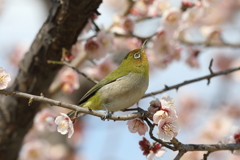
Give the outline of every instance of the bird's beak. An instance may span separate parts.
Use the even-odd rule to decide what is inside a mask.
[[[146,44],[148,40],[147,38],[142,45],[140,51],[141,49],[141,52],[145,50]]]

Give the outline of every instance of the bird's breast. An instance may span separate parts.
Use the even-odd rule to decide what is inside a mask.
[[[109,111],[115,111],[122,110],[129,107],[133,105],[141,99],[141,98],[147,89],[148,87],[148,76],[147,78],[142,75],[133,73],[129,73],[128,75],[121,77],[115,81],[111,83],[106,85],[99,90],[99,96],[101,97],[103,104],[107,107]]]

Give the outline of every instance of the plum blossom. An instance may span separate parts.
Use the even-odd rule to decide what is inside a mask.
[[[181,48],[173,39],[173,34],[163,29],[160,29],[156,35],[151,39],[152,43],[152,46],[150,52],[149,61],[153,62],[156,66],[163,68],[167,68],[165,67],[174,60],[179,60],[180,58]]]
[[[22,160],[46,160],[47,158],[47,153],[49,146],[50,145],[46,142],[42,140],[34,140],[36,141],[31,141],[24,144],[21,149],[19,156],[19,159]]]
[[[225,144],[230,143],[234,143],[239,144],[240,142],[240,128],[236,126],[234,126],[232,127],[230,132],[231,132],[230,136],[224,137],[223,141],[221,141]],[[234,150],[233,153],[234,154],[238,156],[240,156],[240,150]]]
[[[157,16],[162,14],[163,12],[171,7],[171,3],[169,1],[165,0],[155,0],[151,6],[149,6],[148,15],[151,16]]]
[[[150,102],[150,108],[149,106],[148,110],[150,113],[155,113],[161,109],[161,103],[159,99],[157,97],[156,99]]]
[[[188,53],[186,61],[185,61],[190,67],[195,68],[199,68],[199,65],[198,56],[200,52],[199,50],[191,47],[192,48],[188,48]]]
[[[131,120],[130,120],[127,122],[128,128],[131,133],[136,133],[137,131],[140,136],[142,135],[146,135],[144,134],[148,131],[148,127],[144,122],[144,121],[138,118],[136,118]]]
[[[53,115],[54,116],[51,110],[46,108],[47,109],[44,109],[38,113],[37,114],[34,119],[34,125],[37,130],[42,132],[43,131],[47,128],[48,129],[51,131],[55,131],[57,127],[55,123],[54,124],[54,119]]]
[[[133,7],[131,11],[132,14],[139,16],[146,16],[148,12],[148,8],[150,8],[148,6],[144,1],[140,0],[138,2],[137,0]]]
[[[10,76],[1,66],[0,68],[0,90],[6,89],[8,85],[8,84],[11,80]]]
[[[71,93],[75,90],[79,88],[79,78],[77,73],[73,70],[69,68],[68,68],[59,76],[61,76],[62,86],[62,90],[66,93]]]
[[[171,8],[169,9],[165,11],[164,11],[162,19],[162,23],[165,29],[168,29],[169,27],[172,28],[177,28],[180,20],[181,18],[181,11],[179,9],[175,8]]]
[[[124,30],[125,31],[128,33],[128,32],[132,32],[135,26],[135,21],[132,19],[134,18],[132,18],[128,16],[123,18],[122,19],[120,24],[121,26]]]
[[[148,160],[152,160],[156,157],[161,157],[164,153],[165,151],[162,146],[158,143],[154,143],[151,145],[149,141],[144,137],[143,136],[143,140],[139,141],[140,148],[143,152],[143,155],[146,155]]]
[[[161,108],[161,110],[156,112],[153,116],[153,120],[155,124],[158,124],[160,120],[170,117],[172,118],[176,118],[174,119],[178,118],[177,113],[176,115],[176,111],[175,109],[168,106],[168,107]]]
[[[72,136],[74,132],[73,123],[71,119],[64,113],[60,113],[61,115],[62,116],[57,116],[55,120],[55,124],[58,125],[57,130],[59,132],[64,135],[68,133],[68,138],[72,138],[70,137]]]
[[[85,68],[84,71],[88,76],[98,80],[100,80],[107,76],[110,72],[117,68],[117,65],[112,61],[113,60],[109,57],[105,59],[101,64],[97,65],[92,68]]]
[[[90,59],[95,59],[99,60],[100,59],[106,55],[106,51],[104,47],[100,41],[95,37],[91,39],[88,39],[84,47],[87,54],[87,57]]]
[[[164,139],[165,141],[169,141],[174,137],[176,137],[180,129],[179,125],[175,118],[168,117],[168,118],[163,119],[159,121],[158,126],[157,134],[160,139]]]
[[[177,118],[176,111],[173,107],[174,107],[174,102],[172,98],[166,94],[163,94],[160,100],[157,98],[154,100],[150,102],[150,108],[149,106],[148,111],[152,113],[156,113],[158,111],[162,111],[155,115],[155,116],[159,116],[160,115],[165,117],[166,118],[164,115],[173,117],[173,118]],[[156,124],[158,123],[157,121]]]
[[[130,50],[132,50],[137,48],[141,48],[142,44],[142,42],[138,39],[134,37],[132,38],[127,39],[127,48]]]
[[[102,45],[106,51],[106,53],[111,51],[115,48],[112,46],[114,46],[113,42],[114,36],[114,34],[110,32],[103,31],[99,31],[97,34],[97,39]]]

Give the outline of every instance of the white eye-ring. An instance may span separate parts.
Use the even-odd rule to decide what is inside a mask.
[[[134,54],[134,58],[137,59],[141,57],[140,53],[138,52]]]

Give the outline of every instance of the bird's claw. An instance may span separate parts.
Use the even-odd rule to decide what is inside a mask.
[[[106,111],[105,114],[106,115],[101,118],[103,121],[107,119],[108,121],[110,119],[113,113],[114,112],[108,111]]]

